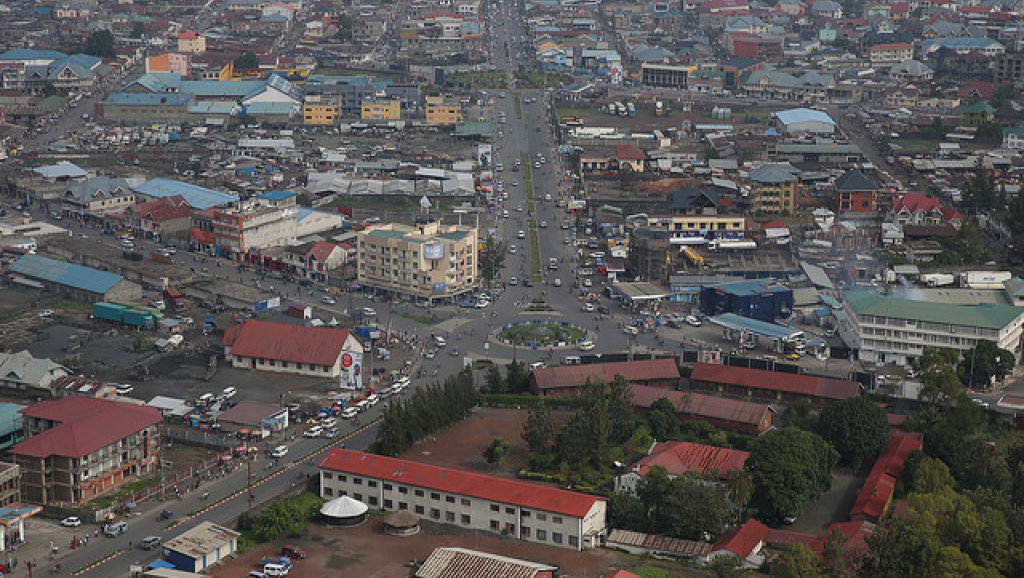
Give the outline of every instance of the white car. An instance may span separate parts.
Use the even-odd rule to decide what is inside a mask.
[[[546,221],[542,221],[539,223],[539,227],[542,228],[547,228],[547,224]]]
[[[595,345],[591,340],[586,340],[579,343],[578,348],[582,351],[589,351],[595,349]]]
[[[523,230],[519,230],[517,233],[517,238],[520,239],[525,239],[525,233]]]
[[[363,307],[363,312],[364,316],[369,317],[374,317],[376,316],[376,312],[373,308],[365,307],[364,309]]]
[[[490,301],[486,299],[480,299],[476,301],[476,308],[481,309],[488,307],[490,305]]]
[[[685,318],[685,322],[693,327],[697,327],[702,326],[702,322],[698,317],[691,315],[687,315]]]
[[[591,303],[585,303],[581,306],[581,310],[588,313],[596,311],[595,310],[595,306]]]
[[[130,395],[134,389],[131,384],[119,384],[116,388],[117,395],[124,396]]]
[[[639,331],[637,327],[633,326],[626,326],[623,330],[626,334],[634,336],[638,335]]]
[[[80,527],[82,523],[79,517],[72,516],[63,519],[60,524],[65,527]]]
[[[324,427],[319,425],[315,425],[305,430],[303,436],[309,438],[314,438],[321,437],[324,432]]]
[[[54,315],[54,311],[49,309],[44,309],[39,312],[38,315],[41,318],[48,318],[53,316]]]
[[[327,417],[320,422],[320,425],[325,428],[329,428],[337,426],[337,420],[333,417]]]
[[[509,249],[509,253],[511,254],[515,254],[517,251],[517,249],[515,245],[510,245]]]
[[[281,458],[288,454],[288,447],[284,445],[279,445],[272,450],[270,456],[276,458]]]
[[[591,287],[592,285],[592,280],[589,278],[585,278],[583,282],[584,287]]]
[[[335,305],[337,303],[336,299],[330,296],[324,296],[321,301],[325,304],[331,305]]]
[[[324,432],[323,437],[328,438],[332,438],[336,437],[339,433],[339,432],[338,428],[330,428]]]
[[[343,410],[340,416],[344,419],[353,419],[358,415],[359,411],[356,407],[348,407]]]

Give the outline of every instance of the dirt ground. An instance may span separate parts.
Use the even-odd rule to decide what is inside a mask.
[[[469,418],[420,442],[399,457],[409,460],[483,474],[512,477],[527,465],[527,449],[521,435],[523,426],[528,416],[528,410],[477,408]],[[501,437],[511,445],[509,455],[499,467],[491,467],[481,455],[495,437]],[[562,426],[572,416],[571,412],[551,412],[556,429]]]
[[[557,565],[563,574],[573,576],[598,576],[614,567],[628,566],[634,563],[632,558],[605,549],[581,552],[511,540],[488,534],[471,535],[450,533],[450,527],[427,524],[418,535],[405,538],[394,537],[384,533],[382,517],[370,517],[367,522],[356,528],[332,528],[314,524],[300,537],[264,544],[215,569],[211,574],[222,578],[245,576],[249,571],[259,569],[259,561],[263,556],[277,555],[285,543],[305,549],[309,555],[307,559],[296,561],[290,573],[290,578],[317,578],[330,575],[357,576],[361,578],[404,578],[412,574],[412,561],[421,562],[437,547],[460,547]]]

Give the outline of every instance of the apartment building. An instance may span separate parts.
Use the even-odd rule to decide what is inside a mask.
[[[333,126],[340,117],[340,105],[333,103],[320,101],[320,96],[316,95],[311,95],[306,97],[306,101],[303,105],[303,124],[307,125],[322,126]]]
[[[767,165],[750,171],[749,177],[752,187],[753,207],[754,213],[778,214],[786,212],[790,213],[794,210],[797,184],[797,176],[785,168],[775,165]]]
[[[461,122],[461,107],[460,103],[447,100],[439,96],[428,96],[426,99],[425,111],[427,124],[432,125],[454,125]]]
[[[206,52],[206,37],[199,32],[191,30],[187,30],[178,34],[177,42],[178,46],[178,52],[184,53],[201,54]]]
[[[946,347],[963,352],[971,349],[981,340],[991,341],[1020,358],[1022,330],[1024,326],[1024,307],[997,304],[959,305],[896,298],[871,292],[847,292],[844,303],[845,321],[839,326],[844,340],[859,352],[860,359],[867,362],[906,365],[920,356],[925,347]]]
[[[360,119],[364,121],[388,121],[401,119],[401,102],[398,100],[367,100],[362,103]]]
[[[453,525],[467,530],[489,532],[539,544],[580,550],[598,547],[606,533],[606,500],[600,497],[513,480],[482,475],[344,449],[335,449],[319,462],[321,497],[327,500],[347,495],[373,508],[388,511],[406,509],[434,522]]]
[[[295,193],[284,191],[270,191],[259,196],[248,207],[218,209],[214,211],[212,223],[214,243],[224,255],[240,255],[252,250],[285,246],[302,236],[319,233],[342,226],[345,217],[341,214],[315,210],[295,205]]]
[[[138,200],[129,183],[123,178],[98,176],[87,178],[83,180],[71,183],[61,197],[62,205],[61,209],[64,214],[78,218],[101,218],[106,215],[120,213],[126,208],[136,203]]]
[[[81,396],[68,396],[56,400],[39,402],[22,411],[26,439],[12,447],[9,452],[22,471],[22,499],[31,503],[43,505],[53,502],[82,504],[111,491],[130,481],[153,475],[158,469],[161,444],[157,426],[163,419],[158,409],[134,404]]]
[[[869,58],[872,65],[877,66],[894,65],[912,59],[914,54],[914,48],[912,44],[908,43],[887,43],[871,46],[869,49]]]
[[[473,291],[479,285],[477,254],[478,230],[467,226],[444,226],[438,221],[425,221],[412,226],[394,223],[377,226],[360,232],[358,237],[357,278],[360,284],[380,291],[410,296],[418,300],[432,301],[453,298]]]

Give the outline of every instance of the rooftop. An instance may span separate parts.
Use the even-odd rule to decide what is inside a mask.
[[[81,458],[141,431],[162,421],[161,413],[154,408],[128,403],[81,396],[70,396],[51,401],[42,401],[22,410],[24,416],[56,422],[57,425],[13,446],[9,451],[17,455],[46,458],[54,455],[75,458]]]
[[[175,551],[192,558],[203,559],[226,544],[238,539],[239,533],[211,522],[203,522],[197,526],[177,536],[166,541],[163,545],[164,549]]]
[[[416,578],[478,578],[485,577],[518,578],[531,578],[542,572],[551,572],[553,576],[559,570],[556,566],[512,558],[489,553],[460,548],[441,547],[434,550],[415,573]]]
[[[10,267],[10,272],[29,277],[33,279],[56,283],[94,293],[104,294],[122,280],[122,276],[107,272],[46,257],[36,254],[25,254]]]
[[[690,378],[692,382],[703,382],[736,386],[775,391],[831,399],[846,399],[858,396],[860,392],[860,383],[853,381],[821,377],[809,375],[779,372],[698,362],[695,366]]]
[[[309,327],[298,325],[276,323],[258,320],[248,320],[231,328],[224,334],[223,345],[231,347],[230,355],[329,366],[334,366],[343,350],[361,349],[361,343],[347,330],[323,327]]]
[[[539,389],[581,386],[589,380],[601,380],[611,383],[617,375],[621,375],[629,382],[670,379],[678,379],[680,375],[674,359],[665,358],[648,361],[619,362],[561,366],[537,369],[532,372],[532,377]]]
[[[1024,314],[1024,307],[985,303],[974,305],[955,305],[890,297],[868,291],[852,291],[845,294],[846,302],[858,317],[873,316],[953,325],[958,326],[1000,330],[1013,322]]]
[[[767,404],[732,399],[692,392],[685,392],[649,386],[632,385],[630,389],[634,406],[644,408],[650,407],[654,402],[663,397],[671,401],[680,413],[737,423],[757,426],[770,410]]]
[[[596,503],[605,500],[605,498],[514,480],[483,475],[345,449],[333,449],[317,464],[320,469],[363,475],[393,482],[539,510],[582,518],[590,512]]]
[[[213,207],[231,204],[240,200],[236,195],[225,193],[179,181],[157,178],[135,187],[136,192],[152,197],[159,198],[179,195],[183,197],[192,208],[203,210]]]
[[[727,477],[728,472],[742,469],[750,456],[748,452],[688,442],[672,441],[663,443],[655,443],[647,454],[635,464],[632,471],[642,476],[647,474],[653,466],[663,466],[670,475],[677,476],[689,473],[697,473],[705,475],[715,475],[722,479]]]
[[[798,108],[781,111],[777,111],[774,115],[777,119],[785,125],[806,122],[820,122],[832,125],[836,124],[827,113],[811,109],[803,108]]]

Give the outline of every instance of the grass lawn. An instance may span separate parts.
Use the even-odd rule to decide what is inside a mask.
[[[531,257],[532,277],[535,282],[541,281],[541,262],[539,236],[536,221],[532,219],[529,222],[529,232],[531,244]]]
[[[399,313],[400,316],[410,320],[415,321],[419,323],[429,325],[433,324],[435,320],[429,316],[405,313]]]
[[[514,95],[514,100],[515,108],[517,119],[521,120],[523,117],[522,104],[521,99],[521,95],[518,91]]]

